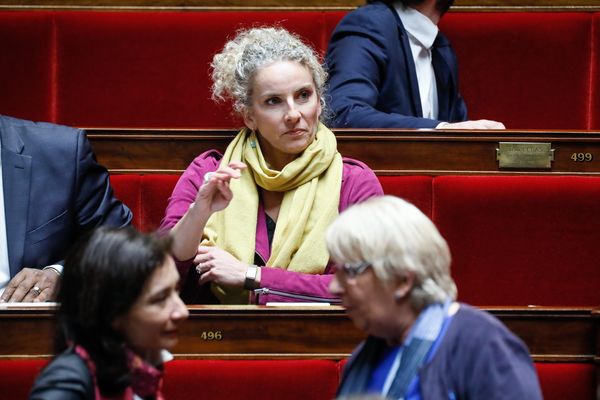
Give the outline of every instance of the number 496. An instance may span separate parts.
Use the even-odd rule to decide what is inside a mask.
[[[222,332],[220,331],[203,331],[200,336],[201,339],[207,341],[218,341],[222,340]]]

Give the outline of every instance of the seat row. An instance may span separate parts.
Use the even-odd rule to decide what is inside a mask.
[[[227,400],[259,399],[267,400],[294,399],[329,400],[334,398],[344,361],[318,360],[176,360],[166,364],[164,394],[166,399],[202,399]],[[545,400],[561,400],[565,399],[594,400],[595,374],[593,365],[587,364],[559,363],[535,363],[540,380]],[[37,373],[43,368],[48,360],[37,359],[33,360],[0,360],[0,376],[12,378],[0,380],[0,393],[4,400],[18,400],[25,399]]]
[[[346,11],[204,11],[174,12],[160,11],[126,12],[17,10],[0,12],[0,44],[4,56],[0,68],[0,113],[28,119],[42,120],[83,127],[152,127],[229,128],[241,125],[231,114],[230,104],[215,105],[210,98],[209,65],[213,54],[241,27],[278,24],[302,36],[320,52],[325,52],[331,32]],[[441,28],[449,37],[458,55],[461,80],[460,87],[469,107],[471,119],[486,118],[502,121],[512,129],[600,129],[600,113],[595,112],[600,106],[600,81],[597,77],[597,69],[600,64],[600,13],[525,12],[521,13],[450,13],[441,21]]]
[[[460,300],[479,306],[487,305],[596,306],[600,304],[600,276],[597,272],[600,258],[600,206],[600,177],[552,176],[379,176],[385,193],[402,197],[415,204],[434,221],[449,244],[453,257],[452,274],[458,285]],[[111,181],[117,196],[131,208],[134,214],[134,225],[144,231],[151,231],[159,226],[169,196],[179,175],[157,174],[125,174],[111,176]]]

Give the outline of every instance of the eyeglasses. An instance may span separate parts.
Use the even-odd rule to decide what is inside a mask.
[[[347,278],[354,278],[359,275],[363,273],[367,268],[371,267],[371,263],[364,261],[355,264],[345,263],[338,268],[338,271],[342,271]]]

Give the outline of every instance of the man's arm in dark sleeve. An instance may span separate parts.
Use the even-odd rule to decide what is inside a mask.
[[[91,145],[83,131],[79,131],[77,144],[76,203],[77,222],[81,231],[86,231],[99,226],[122,227],[129,225],[132,219],[132,214],[128,207],[115,197],[110,183],[108,171],[101,165],[97,163],[96,158],[92,150]]]
[[[329,72],[328,99],[334,116],[331,125],[338,128],[435,128],[441,121],[394,113],[388,113],[377,109],[380,93],[380,89],[387,74],[390,52],[401,50],[388,48],[391,42],[389,35],[398,35],[395,21],[386,15],[355,12],[345,17],[336,28],[329,43],[326,59]],[[402,93],[400,87],[397,96],[411,96],[411,93]],[[383,20],[377,17],[384,16]]]

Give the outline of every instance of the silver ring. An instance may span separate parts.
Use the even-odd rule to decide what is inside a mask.
[[[35,294],[33,295],[37,296],[41,293],[41,289],[37,286],[35,286],[30,290]]]
[[[208,173],[204,174],[203,180],[203,184],[207,184],[211,179],[214,174],[214,172],[206,172]]]

